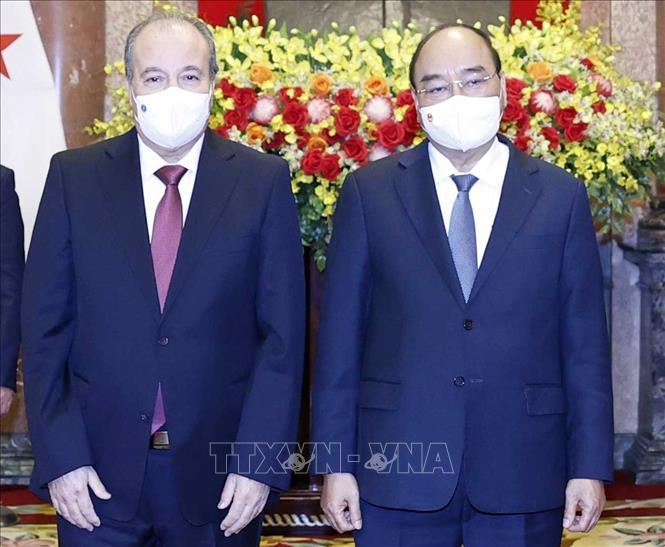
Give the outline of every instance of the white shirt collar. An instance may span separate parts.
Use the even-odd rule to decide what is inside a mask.
[[[481,181],[495,188],[500,188],[501,181],[497,179],[495,170],[497,163],[500,159],[501,155],[501,143],[495,136],[491,146],[469,173],[475,176]],[[433,174],[436,182],[438,182],[453,175],[467,173],[460,173],[453,165],[451,161],[433,146],[431,142],[428,145],[428,152]]]
[[[140,166],[143,180],[148,180],[147,177],[152,176],[159,168],[170,164],[160,156],[145,143],[137,133],[137,137],[139,145]],[[175,163],[184,167],[193,173],[196,174],[205,133],[205,131],[182,159]]]

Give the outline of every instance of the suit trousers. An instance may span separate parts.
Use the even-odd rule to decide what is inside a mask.
[[[60,547],[99,547],[103,546],[122,547],[255,547],[259,545],[261,532],[262,514],[255,518],[243,531],[226,539],[219,527],[228,510],[220,511],[218,519],[202,526],[191,525],[183,516],[180,507],[180,497],[176,489],[172,452],[168,450],[150,450],[148,454],[146,470],[137,513],[130,521],[122,522],[100,517],[101,526],[91,532],[78,528],[59,516],[57,523],[59,542]]]
[[[433,511],[409,511],[379,507],[361,500],[362,529],[354,533],[356,547],[460,547],[462,543],[466,547],[560,547],[561,542],[564,507],[539,512],[519,514],[494,514],[480,511],[473,506],[466,495],[463,465],[454,494],[450,502],[441,509]]]

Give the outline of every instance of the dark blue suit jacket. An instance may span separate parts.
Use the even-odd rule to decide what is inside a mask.
[[[44,494],[48,482],[79,466],[93,465],[113,497],[108,501],[94,500],[99,514],[119,520],[131,519],[136,510],[144,472],[157,385],[162,382],[171,447],[184,516],[195,525],[217,519],[217,504],[226,475],[216,473],[209,443],[295,441],[303,364],[304,300],[303,258],[297,215],[286,162],[225,140],[210,132],[205,136],[195,184],[164,312],[160,314],[145,217],[136,134],[134,130],[116,139],[54,155],[41,203],[25,272],[23,307],[24,362],[29,426],[36,459],[32,488]],[[288,474],[269,472],[253,477],[279,490],[288,487]]]
[[[0,165],[0,386],[9,388],[16,391],[16,377],[20,340],[20,300],[25,258],[24,253],[24,229],[17,195],[14,188],[14,174],[12,170]]]
[[[468,303],[464,301],[442,220],[425,142],[410,150],[362,168],[348,177],[338,205],[326,274],[314,391],[313,429],[315,441],[343,443],[343,454],[360,453],[360,464],[343,463],[341,470],[357,474],[362,498],[380,506],[429,511],[446,505],[453,493],[463,457],[469,499],[479,510],[504,513],[538,511],[563,505],[566,480],[576,477],[610,480],[612,476],[612,400],[609,357],[600,262],[585,187],[565,171],[528,156],[510,145],[510,159],[494,227]],[[376,451],[368,443],[424,443],[422,473],[406,472],[397,460],[380,474],[365,464]],[[383,461],[390,461],[395,454],[413,464],[417,459],[390,445]],[[428,460],[430,442],[435,449]]]

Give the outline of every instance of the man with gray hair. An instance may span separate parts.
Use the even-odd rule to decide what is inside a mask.
[[[53,156],[26,266],[22,314],[27,407],[36,462],[31,488],[51,500],[57,512],[60,544],[68,547],[160,545],[177,547],[259,545],[261,514],[271,491],[287,489],[290,475],[276,466],[247,465],[234,448],[295,441],[303,362],[304,286],[300,231],[286,162],[225,140],[206,129],[217,68],[213,38],[205,23],[176,14],[160,13],[136,26],[128,36],[125,53],[126,71],[136,128],[117,138]]]

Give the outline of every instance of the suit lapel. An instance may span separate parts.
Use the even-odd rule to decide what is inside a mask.
[[[469,303],[476,296],[525,221],[540,194],[541,188],[538,179],[532,176],[538,169],[537,163],[531,158],[510,144],[505,137],[500,136],[500,140],[509,146],[510,152],[510,157],[497,213],[489,241],[469,298]]]
[[[228,144],[208,130],[205,136],[196,176],[192,197],[187,214],[175,265],[164,308],[163,317],[167,314],[196,262],[211,232],[237,183],[239,174],[233,161],[228,161],[234,156],[234,152]]]
[[[130,267],[134,274],[149,307],[156,321],[159,321],[160,313],[149,240],[142,187],[137,136],[135,129],[109,142],[104,160],[99,170],[102,190],[114,221],[118,238],[127,256]]]
[[[453,260],[440,209],[427,149],[427,140],[418,146],[404,153],[400,159],[401,170],[395,182],[395,188],[419,236],[429,255],[459,306],[465,308],[465,303],[461,287]]]

